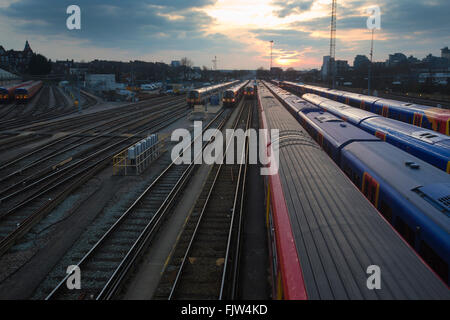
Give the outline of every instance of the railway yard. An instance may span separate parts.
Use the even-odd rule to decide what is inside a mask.
[[[407,138],[391,140],[385,137],[396,132],[374,132],[359,124],[374,118],[375,114],[353,121],[349,113],[339,114],[345,107],[334,105],[326,98],[342,103],[353,104],[343,93],[322,93],[322,89],[285,82],[252,80],[230,82],[193,90],[186,95],[166,95],[132,103],[108,103],[86,92],[81,92],[83,111],[79,112],[68,94],[59,87],[45,84],[25,103],[15,99],[0,106],[0,299],[66,300],[151,299],[161,300],[308,299],[448,299],[450,230],[448,202],[433,203],[435,194],[442,199],[450,189],[449,171],[444,158],[449,155],[448,123],[446,128],[420,117],[421,131],[441,138],[431,148],[419,143],[403,146]],[[260,129],[279,130],[279,136],[258,137],[256,147],[248,134],[239,144],[226,134],[229,130],[247,132]],[[368,269],[374,266],[381,269],[381,289],[375,290],[368,285]],[[192,139],[179,150],[179,141],[170,138],[178,128]],[[269,157],[269,161],[250,162],[253,149]],[[276,164],[277,171],[262,176],[262,168]],[[70,286],[78,269],[82,288]],[[222,155],[211,149],[223,137]],[[215,163],[202,162],[205,153],[214,154]],[[380,118],[387,117],[386,102],[381,102]],[[400,187],[389,180],[389,173],[395,181],[405,181]],[[438,164],[428,157],[441,153]],[[220,97],[218,104],[210,103],[215,96]],[[199,133],[195,120],[203,124]],[[232,162],[227,156],[232,149]],[[366,112],[378,112],[365,107]],[[411,126],[417,122],[414,114]]]

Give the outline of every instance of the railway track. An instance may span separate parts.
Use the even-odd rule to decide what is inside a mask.
[[[212,170],[192,213],[189,218],[163,275],[154,297],[156,299],[233,299],[237,293],[241,229],[247,165],[248,143],[241,147],[243,161],[236,161],[232,164],[215,164]],[[246,130],[251,126],[252,112],[252,103],[246,103],[234,128]],[[239,154],[236,149],[234,154]]]
[[[72,139],[68,139],[52,146],[53,150],[48,150],[48,147],[40,150],[44,152],[42,156],[30,163],[25,160],[7,168],[0,168],[1,177],[0,178],[0,200],[5,205],[5,200],[17,194],[22,194],[27,189],[31,187],[34,182],[48,174],[57,171],[61,171],[65,165],[100,150],[106,145],[118,140],[123,140],[123,134],[131,134],[134,132],[141,132],[149,127],[149,123],[160,117],[168,118],[171,114],[175,117],[186,114],[186,109],[180,105],[176,105],[166,110],[150,112],[146,117],[140,118],[134,118],[104,131],[100,130],[98,134],[83,136],[76,136]]]
[[[13,117],[7,120],[0,122],[0,126],[3,128],[14,128],[44,121],[49,121],[57,119],[61,117],[77,113],[78,109],[74,108],[73,104],[67,104],[66,100],[58,87],[52,86],[47,86],[42,89],[42,94],[35,98],[38,101],[32,101],[33,106],[30,111],[21,114],[17,114]],[[97,100],[81,92],[81,94],[87,102],[83,106],[84,110],[97,104]]]
[[[130,134],[136,129],[131,126],[159,113],[160,114],[168,110],[177,111],[183,106],[180,104],[176,104],[170,107],[161,106],[145,112],[131,113],[133,119],[128,121],[127,116],[122,116],[106,122],[84,129],[63,137],[45,145],[35,149],[28,153],[8,161],[0,166],[0,173],[2,177],[0,180],[0,191],[3,183],[11,184],[11,178],[18,176],[24,177],[28,171],[45,162],[49,167],[53,166],[70,157],[74,157],[76,152],[84,145],[100,140],[106,140],[113,135],[119,135],[123,133]],[[95,148],[95,143],[89,148]]]
[[[0,122],[1,131],[14,130],[43,131],[48,131],[61,130],[66,131],[79,126],[98,122],[115,116],[124,115],[128,113],[134,108],[138,109],[151,107],[162,102],[172,103],[173,102],[181,101],[184,99],[179,97],[172,99],[167,99],[167,97],[160,97],[153,99],[147,100],[119,107],[112,110],[105,110],[94,113],[81,115],[75,118],[78,120],[74,124],[74,119],[70,118],[52,121],[63,116],[62,114],[48,119],[26,120],[22,119],[18,119],[17,122],[5,122],[7,123]],[[75,110],[65,115],[72,114],[78,112]]]
[[[3,131],[9,134],[14,134],[14,135],[0,140],[0,150],[9,150],[14,147],[33,142],[52,135],[56,132],[69,132],[66,135],[51,142],[50,145],[66,140],[76,135],[93,130],[101,131],[101,126],[108,126],[112,123],[124,120],[131,116],[142,117],[146,115],[146,113],[155,108],[162,108],[178,102],[182,103],[182,99],[169,100],[169,101],[157,104],[134,106],[124,109],[97,113],[73,118],[65,119],[51,123],[40,123],[18,129],[22,131]],[[83,129],[78,128],[89,125],[92,126]],[[76,132],[70,133],[73,129]],[[25,134],[22,134],[23,130],[25,130]],[[2,167],[6,164],[0,164]],[[42,150],[42,147],[37,148]]]
[[[168,213],[176,199],[196,167],[194,163],[177,165],[171,161],[169,165],[120,217],[92,248],[76,265],[83,271],[83,286],[81,290],[69,290],[66,286],[66,281],[70,275],[63,278],[56,287],[48,295],[46,299],[108,299],[113,297],[126,277],[133,264],[156,232],[160,224]],[[220,130],[225,124],[231,112],[222,110],[204,129],[213,128]]]
[[[22,183],[17,183],[14,188],[6,190],[1,200],[3,210],[0,214],[0,255],[5,252],[32,227],[61,202],[70,193],[110,162],[113,156],[118,152],[126,148],[141,139],[141,134],[153,133],[186,115],[186,110],[179,110],[178,112],[170,111],[161,114],[146,122],[145,126],[139,128],[135,134],[114,141],[100,149],[76,160],[61,168],[53,167],[43,170],[43,176],[30,181],[24,187]]]

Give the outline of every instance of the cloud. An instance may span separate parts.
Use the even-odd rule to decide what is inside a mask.
[[[161,48],[168,50],[179,48],[186,50],[195,50],[200,47],[207,48],[212,48],[228,43],[228,47],[234,45],[224,35],[215,33],[207,35],[205,31],[213,23],[213,19],[203,12],[196,9],[204,6],[214,4],[213,0],[193,0],[188,2],[179,0],[165,1],[120,1],[80,0],[76,2],[81,7],[81,30],[67,30],[66,25],[66,9],[73,1],[29,0],[21,0],[11,4],[0,13],[6,18],[14,21],[14,29],[18,32],[30,35],[47,36],[49,40],[73,38],[77,42],[81,41],[85,44],[108,48],[123,48],[139,50],[157,50]]]
[[[314,2],[314,0],[289,0],[285,1],[281,0],[276,0],[272,2],[273,5],[281,9],[274,10],[274,14],[279,17],[283,18],[287,16],[295,14],[299,14],[310,9],[311,9],[312,6]]]
[[[131,59],[135,57],[166,57],[170,61],[173,57],[168,54],[187,55],[197,63],[211,65],[211,57],[221,54],[220,60],[232,67],[245,68],[247,63],[252,66],[267,62],[268,41],[275,40],[274,53],[277,57],[299,61],[297,67],[312,67],[311,63],[319,64],[323,56],[329,53],[330,1],[320,0],[190,0],[76,0],[82,11],[82,30],[69,32],[66,27],[66,7],[74,2],[70,0],[0,0],[0,26],[7,36],[6,42],[22,48],[25,39],[29,39],[33,48],[38,47],[44,55],[64,59],[68,51],[87,60],[90,52],[92,58],[117,59]],[[439,54],[439,49],[450,44],[450,20],[448,16],[450,1],[446,0],[376,0],[340,0],[337,9],[337,39],[336,58],[352,61],[355,54],[368,54],[370,47],[370,31],[366,29],[367,14],[364,9],[373,5],[379,5],[381,9],[381,30],[376,31],[375,60],[385,60],[389,53],[398,52],[424,57],[428,53]]]

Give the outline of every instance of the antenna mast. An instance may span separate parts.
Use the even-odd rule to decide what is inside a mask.
[[[335,58],[336,36],[336,14],[337,0],[333,0],[332,3],[331,23],[330,32],[330,67],[331,77],[332,87],[334,90],[335,86]]]

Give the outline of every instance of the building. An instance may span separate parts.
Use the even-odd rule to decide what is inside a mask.
[[[323,63],[321,69],[322,80],[323,79],[327,79],[330,73],[330,56],[324,56],[323,59]]]
[[[450,60],[450,51],[448,47],[444,47],[446,48],[441,49],[441,58],[444,58]]]
[[[336,60],[335,66],[336,70],[336,74],[338,75],[342,75],[348,71],[350,67],[347,60]]]
[[[386,65],[389,66],[393,66],[405,63],[409,60],[407,58],[404,54],[400,53],[389,54],[389,58],[386,62]]]
[[[10,50],[6,51],[1,45],[0,48],[0,66],[2,66],[6,69],[12,72],[24,73],[28,68],[28,66],[33,55],[33,52],[30,46],[28,41],[26,41],[25,46],[23,51]]]
[[[370,62],[370,61],[367,56],[363,55],[357,55],[354,60],[354,61],[353,65],[354,69],[362,69],[362,68],[366,69],[368,66]]]
[[[175,61],[171,61],[171,67],[179,67],[181,66],[181,62],[177,60],[173,60]]]
[[[431,84],[436,85],[441,85],[445,86],[447,85],[450,78],[450,73],[420,73],[418,76],[418,81],[420,84],[424,84],[431,80]]]
[[[20,78],[16,75],[6,71],[2,69],[0,69],[0,84],[3,84],[4,80],[6,82],[12,80],[16,80]]]
[[[86,86],[93,89],[97,91],[104,91],[115,90],[118,86],[116,83],[114,74],[86,74],[85,77],[85,82]]]
[[[450,60],[449,60],[446,58],[433,56],[432,54],[429,54],[421,61],[426,64],[429,69],[439,70],[443,70],[448,68]]]
[[[410,55],[407,60],[409,61],[407,62],[411,65],[415,64],[419,64],[420,62],[420,60],[411,55]]]

